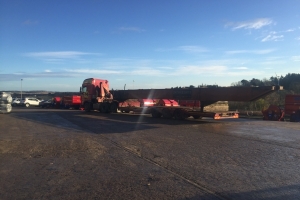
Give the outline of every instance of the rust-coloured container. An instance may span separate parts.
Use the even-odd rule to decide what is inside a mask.
[[[141,103],[141,108],[143,106],[147,107],[152,106],[154,106],[156,101],[153,99],[141,99],[139,100]]]
[[[300,110],[300,95],[286,95],[285,100],[285,114],[290,115],[294,113],[298,110]]]
[[[179,106],[178,102],[174,100],[170,99],[160,99],[158,105],[163,106],[168,106],[166,107],[173,106]]]

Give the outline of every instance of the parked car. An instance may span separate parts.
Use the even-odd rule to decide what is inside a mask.
[[[12,103],[11,102],[12,106],[16,106],[20,105],[21,101],[21,99],[19,98],[13,98]],[[23,98],[23,100],[24,100],[24,99]]]
[[[22,98],[20,105],[28,107],[31,106],[39,106],[39,103],[42,101],[34,97],[26,97],[25,99],[24,97],[24,101]]]
[[[51,99],[47,99],[49,100],[44,100],[40,102],[39,103],[39,107],[44,108],[48,108],[53,107],[54,103],[53,105],[53,100]]]

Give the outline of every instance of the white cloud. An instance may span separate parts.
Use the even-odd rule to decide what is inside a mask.
[[[232,28],[233,30],[242,29],[259,29],[265,26],[266,26],[270,25],[274,23],[272,19],[266,18],[259,18],[261,19],[256,19],[251,21],[235,22],[228,23],[226,26],[230,26],[234,27]]]
[[[170,75],[194,75],[207,74],[216,75],[224,72],[228,69],[227,68],[226,66],[206,66],[195,66],[191,65],[189,66],[185,66],[177,68],[178,69],[174,71],[176,72],[170,73]]]
[[[282,41],[284,37],[283,35],[276,35],[276,32],[274,32],[270,33],[268,36],[264,37],[261,41],[263,42],[270,41]]]
[[[49,73],[53,71],[46,69],[45,72]]]
[[[231,76],[235,76],[246,77],[260,75],[264,73],[263,71],[252,71],[246,70],[248,71],[231,71],[226,73],[226,75]]]
[[[25,56],[33,58],[42,60],[46,62],[54,64],[60,64],[67,60],[76,60],[76,62],[78,62],[83,63],[88,62],[82,58],[83,56],[94,55],[102,55],[98,53],[92,53],[76,51],[54,51],[52,52],[31,52],[23,54]]]
[[[239,50],[227,51],[224,53],[229,54],[243,54],[247,53],[254,54],[267,54],[275,51],[275,49],[265,49],[263,50]]]
[[[207,52],[207,50],[199,46],[181,46],[177,48],[179,49],[178,50],[184,51],[190,53],[198,53]]]
[[[292,58],[291,59],[296,62],[300,61],[300,56],[292,56]]]
[[[243,70],[248,70],[248,68],[246,67],[237,67],[232,69]]]
[[[120,74],[125,72],[118,70],[105,70],[89,69],[66,69],[65,71],[74,73],[83,74],[83,73],[86,74]]]
[[[39,58],[61,59],[65,59],[76,58],[83,55],[92,54],[90,53],[74,51],[58,51],[56,52],[34,52],[26,53],[25,56]]]
[[[208,50],[200,46],[194,45],[184,45],[186,46],[181,46],[174,48],[168,48],[170,49],[164,48],[159,48],[155,50],[157,51],[163,52],[172,51],[183,51],[189,53],[201,53],[208,52]]]
[[[294,29],[289,29],[284,32],[294,32],[296,30]]]
[[[300,40],[300,37],[297,37],[296,40]]]

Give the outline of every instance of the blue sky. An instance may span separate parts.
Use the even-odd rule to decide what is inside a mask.
[[[278,75],[284,76],[288,73],[300,73],[300,0],[253,0],[249,1],[231,0],[211,0],[207,1],[195,0],[142,0],[86,0],[82,1],[62,0],[41,1],[37,0],[0,0],[0,90],[20,90],[21,78],[23,90],[74,91],[78,91],[83,79],[93,77],[109,80],[112,89],[122,89],[126,83],[126,89],[166,88],[170,87],[209,84],[216,84],[220,86],[228,86],[243,79],[249,80],[253,78],[263,79]]]

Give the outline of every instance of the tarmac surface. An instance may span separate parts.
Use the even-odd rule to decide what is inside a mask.
[[[218,120],[206,119],[198,120],[190,119],[182,121],[171,119],[154,119],[147,115],[127,114],[105,114],[94,112],[88,113],[76,110],[63,110],[32,108],[13,108],[12,114],[0,114],[0,200],[21,199],[205,199],[209,200],[226,199],[253,199],[257,200],[268,199],[300,199],[300,123],[278,122],[248,119],[228,119]]]

